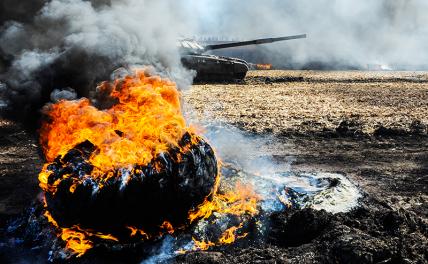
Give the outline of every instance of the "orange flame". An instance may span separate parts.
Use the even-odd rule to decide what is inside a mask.
[[[54,219],[49,212],[49,211],[46,210],[44,214],[44,215],[47,219],[49,223],[51,223],[54,227],[58,228],[59,227],[57,223]]]
[[[46,107],[47,122],[43,123],[40,132],[40,139],[47,161],[39,175],[40,187],[46,192],[55,194],[58,184],[70,175],[65,175],[53,182],[48,182],[52,172],[47,170],[47,165],[60,155],[64,155],[78,144],[88,140],[99,149],[90,156],[89,162],[95,167],[90,176],[101,180],[100,184],[113,175],[109,171],[122,167],[133,167],[133,165],[147,165],[159,154],[166,151],[174,146],[178,147],[178,142],[186,132],[190,132],[192,142],[196,142],[198,138],[193,132],[193,128],[188,127],[182,114],[179,98],[180,95],[174,83],[160,78],[147,76],[143,70],[137,70],[133,76],[129,76],[112,82],[103,82],[96,88],[99,92],[107,94],[116,102],[111,108],[104,110],[97,109],[90,100],[85,98],[73,101],[61,101]],[[82,229],[77,225],[70,228],[61,228],[46,209],[45,214],[48,221],[59,230],[59,235],[66,243],[66,247],[80,256],[93,246],[92,237],[116,241],[119,240],[111,235]],[[134,227],[128,227],[131,231],[130,237],[138,234],[143,239],[150,239],[149,235],[142,230]],[[175,230],[170,223],[166,221],[160,227],[171,235]],[[73,193],[77,185],[73,183],[68,190]]]
[[[180,109],[179,94],[174,83],[157,77],[147,77],[142,70],[136,72],[136,76],[128,76],[113,83],[103,82],[96,88],[100,91],[110,91],[110,96],[119,102],[107,110],[100,110],[93,106],[89,100],[85,98],[73,101],[61,101],[47,107],[47,114],[50,120],[42,125],[40,138],[47,161],[51,162],[59,155],[63,155],[78,144],[87,140],[98,147],[99,151],[95,153],[90,157],[89,161],[95,168],[91,176],[95,177],[100,176],[115,168],[138,164],[145,165],[151,161],[159,154],[166,151],[170,146],[176,146],[183,134],[192,130],[187,125]],[[47,185],[48,174],[45,167],[39,175],[40,185],[45,191],[54,191],[56,184]]]
[[[224,231],[220,237],[217,243],[215,243],[211,241],[203,241],[205,240],[200,241],[193,237],[192,236],[193,244],[194,244],[192,249],[190,250],[196,251],[200,250],[203,251],[207,250],[211,247],[213,246],[226,244],[230,244],[234,242],[238,239],[246,237],[249,233],[245,233],[242,235],[236,236],[237,231],[243,227],[243,223],[241,223],[237,226],[233,226]],[[182,249],[177,251],[177,253],[182,254],[183,254],[189,251]]]
[[[143,238],[141,239],[146,240],[150,238],[150,236],[145,232],[141,229],[135,228],[137,227],[127,226],[128,230],[129,228],[131,232],[130,236],[133,237],[137,235],[138,234]]]
[[[167,221],[164,221],[162,225],[161,224],[161,229],[165,230],[167,233],[172,234],[175,232],[175,231],[171,223]]]
[[[62,240],[66,242],[66,247],[76,253],[78,257],[82,256],[85,252],[93,247],[93,243],[89,237],[94,236],[102,239],[109,240],[118,241],[118,239],[113,236],[109,234],[104,234],[97,232],[91,233],[90,231],[81,229],[79,226],[76,225],[70,228],[62,228],[60,236]]]
[[[271,70],[272,68],[272,64],[256,64],[256,69],[259,70]]]
[[[213,212],[217,212],[225,214],[239,215],[248,214],[252,216],[258,213],[257,206],[257,202],[259,198],[254,192],[251,186],[245,185],[239,182],[238,182],[235,189],[224,194],[215,193],[211,201],[207,199],[195,210],[189,213],[189,218],[190,222],[194,221],[201,218],[206,219],[210,217]]]
[[[249,233],[244,233],[244,234],[240,236],[236,236],[236,232],[241,228],[242,228],[243,224],[242,223],[238,226],[233,226],[227,229],[222,235],[219,240],[220,243],[223,244],[229,244],[233,243],[237,239],[243,238],[247,236],[248,234]]]
[[[237,182],[235,189],[222,194],[218,193],[219,177],[218,177],[212,200],[205,199],[205,201],[195,210],[189,212],[189,219],[190,223],[198,219],[208,219],[214,212],[222,214],[230,214],[238,216],[246,214],[252,216],[258,214],[257,202],[260,198],[256,195],[251,186]],[[225,244],[230,244],[234,242],[238,239],[246,237],[248,233],[238,236],[236,234],[243,226],[242,222],[237,226],[233,226],[224,231],[222,235],[219,237],[217,242],[207,241],[199,241],[192,237],[194,244],[192,250],[206,250],[213,246]],[[185,253],[185,250],[180,250],[179,253]]]
[[[199,241],[196,239],[192,237],[194,244],[193,250],[206,250],[210,248],[208,247],[215,246],[215,243],[214,243],[210,241],[204,242],[206,241]]]
[[[100,187],[113,174],[108,172],[118,168],[131,167],[138,164],[143,166],[149,163],[159,154],[168,150],[173,146],[178,147],[178,142],[186,132],[190,132],[192,142],[196,142],[198,138],[195,134],[195,129],[186,125],[185,120],[181,112],[179,93],[174,83],[157,77],[149,77],[141,70],[137,70],[134,76],[128,76],[113,83],[103,82],[96,88],[102,92],[106,92],[117,102],[110,109],[100,110],[93,106],[90,100],[84,98],[76,101],[61,101],[46,108],[49,120],[42,125],[40,139],[47,161],[39,175],[39,185],[46,192],[54,194],[61,180],[71,176],[67,175],[53,182],[48,182],[52,172],[47,170],[47,165],[60,155],[64,155],[78,144],[88,140],[99,149],[90,156],[89,161],[94,167],[90,176],[101,180]],[[222,214],[230,214],[239,216],[245,214],[252,216],[258,213],[257,206],[258,197],[250,187],[237,182],[236,189],[219,194],[220,175],[217,175],[215,185],[212,191],[206,198],[204,202],[195,209],[190,211],[188,216],[189,224],[198,219],[207,219],[215,212]],[[83,229],[76,225],[70,228],[61,228],[46,209],[45,215],[47,219],[58,231],[59,235],[69,249],[79,257],[94,246],[94,238],[118,241],[114,236]],[[218,239],[216,243],[209,241],[199,241],[194,238],[194,250],[205,250],[217,244],[228,244],[246,235],[237,236],[236,233],[242,228],[242,224],[229,228]],[[147,240],[153,237],[137,227],[127,226],[130,231],[129,236]],[[165,233],[171,234],[175,232],[174,228],[169,221],[164,221],[160,228]],[[69,190],[72,194],[75,190],[76,185],[72,184]]]
[[[71,250],[78,257],[82,256],[85,252],[93,247],[93,243],[90,238],[94,236],[102,239],[115,241],[119,241],[117,238],[109,234],[104,234],[99,232],[95,232],[90,230],[85,230],[76,225],[70,228],[61,228],[54,219],[49,212],[50,211],[45,210],[44,215],[47,219],[53,226],[59,230],[59,234],[58,235],[62,240],[66,242],[66,248]]]
[[[66,241],[66,248],[70,249],[77,254],[76,258],[82,256],[85,252],[93,247],[93,243],[89,240],[87,238],[85,234],[85,233],[68,228],[63,228],[61,236],[62,240]]]

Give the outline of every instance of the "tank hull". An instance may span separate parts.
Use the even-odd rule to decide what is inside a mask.
[[[247,62],[239,59],[227,57],[223,57],[211,55],[198,55],[184,55],[180,58],[183,64],[186,68],[196,71],[195,81],[229,81],[240,80],[244,79],[249,69]]]

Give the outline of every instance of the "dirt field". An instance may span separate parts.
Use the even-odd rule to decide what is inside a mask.
[[[20,125],[11,121],[0,120],[0,226],[3,226],[5,218],[21,213],[25,207],[31,204],[39,191],[37,177],[42,165],[42,161],[37,142],[35,132],[33,136],[30,132],[24,130]]]
[[[262,147],[279,162],[295,158],[291,170],[309,172],[338,172],[344,174],[360,187],[364,195],[360,208],[351,212],[333,215],[323,211],[307,210],[284,212],[269,216],[272,225],[264,239],[244,242],[243,246],[216,249],[206,252],[189,253],[174,259],[179,263],[398,263],[427,263],[428,253],[428,73],[416,72],[314,72],[292,71],[258,71],[250,73],[244,82],[232,84],[200,84],[183,93],[186,108],[194,119],[221,121],[257,135],[271,136],[275,139]],[[37,175],[42,163],[35,133],[26,131],[18,124],[3,120],[0,124],[0,227],[4,227],[6,222],[28,207],[38,192]],[[8,259],[5,252],[0,250],[0,259]]]
[[[215,84],[197,85],[183,94],[189,109],[193,109],[195,118],[202,120],[208,118],[227,123],[258,135],[274,135],[275,141],[264,148],[280,162],[295,158],[291,170],[309,172],[336,172],[343,173],[359,186],[364,194],[359,211],[327,217],[316,212],[302,213],[286,213],[278,221],[286,226],[295,219],[303,224],[291,225],[289,229],[296,230],[293,236],[276,229],[281,235],[274,236],[275,243],[259,244],[250,249],[236,250],[213,254],[203,253],[181,259],[182,262],[197,260],[234,263],[257,260],[261,263],[332,263],[426,263],[428,258],[428,129],[428,74],[417,72],[343,72],[256,71],[250,72],[245,82],[237,84]],[[275,247],[283,240],[298,240],[303,237],[316,237],[291,246]],[[390,230],[388,218],[393,218],[396,226]],[[330,222],[323,228],[323,221]]]
[[[185,98],[197,112],[200,119],[209,118],[232,124],[246,130],[258,133],[271,132],[277,135],[300,134],[305,135],[341,131],[342,126],[351,126],[349,132],[370,134],[388,132],[403,133],[416,131],[427,135],[428,114],[428,73],[388,72],[334,72],[290,71],[254,71],[249,73],[244,83],[236,84],[196,85],[189,91],[185,92]]]
[[[297,158],[294,166],[294,170],[314,170],[341,171],[347,173],[374,195],[385,195],[384,188],[389,189],[388,197],[397,197],[397,193],[402,191],[411,197],[419,196],[418,191],[425,199],[428,189],[428,74],[423,72],[358,72],[276,71],[251,71],[244,83],[234,84],[213,84],[197,85],[183,94],[189,109],[193,109],[195,118],[202,120],[207,118],[227,123],[256,134],[274,134],[278,141],[267,148],[279,160],[292,156]]]

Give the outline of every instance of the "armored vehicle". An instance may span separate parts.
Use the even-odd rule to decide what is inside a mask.
[[[274,38],[268,38],[236,42],[229,42],[217,44],[203,45],[192,39],[183,39],[179,41],[179,46],[181,54],[181,60],[184,66],[189,69],[195,70],[197,74],[195,80],[198,81],[223,81],[240,80],[244,79],[249,68],[249,66],[247,62],[241,59],[207,54],[208,51],[243,46],[264,44],[288,40],[306,38],[306,34],[298,35]]]

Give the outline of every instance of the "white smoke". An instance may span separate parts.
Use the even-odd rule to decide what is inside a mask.
[[[394,65],[424,66],[428,64],[428,51],[425,46],[428,40],[428,2],[424,0],[339,0],[269,0],[265,1],[194,0],[164,1],[133,0],[36,0],[28,2],[4,0],[0,5],[0,82],[7,86],[7,91],[2,93],[0,100],[17,112],[33,112],[48,100],[51,91],[68,87],[74,88],[79,96],[88,96],[88,90],[95,87],[97,82],[108,78],[109,74],[118,67],[133,65],[152,65],[161,73],[177,82],[181,88],[191,85],[193,75],[182,67],[176,40],[184,36],[224,36],[239,39],[248,39],[307,33],[308,39],[265,45],[263,50],[274,64],[286,66],[309,67],[318,63],[338,68],[345,66],[364,68],[369,64]]]
[[[75,91],[71,88],[66,88],[59,90],[60,89],[55,89],[50,95],[50,97],[51,101],[55,103],[61,100],[73,100],[77,99],[77,95]]]
[[[51,63],[59,56],[59,53],[55,50],[48,52],[34,50],[30,51],[23,51],[19,57],[13,62],[12,67],[18,71],[21,75],[21,79],[24,80],[31,77],[34,73],[36,71],[42,67]]]
[[[292,170],[291,165],[295,161],[295,157],[286,157],[282,162],[274,161],[273,154],[281,143],[275,138],[251,135],[229,125],[205,123],[204,127],[206,131],[205,135],[210,143],[216,150],[218,156],[224,165],[222,180],[226,182],[238,180],[253,187],[255,192],[261,197],[261,207],[265,212],[280,211],[285,209],[287,204],[296,204],[301,208],[309,207],[318,210],[323,209],[331,213],[346,212],[358,206],[361,194],[358,188],[348,179],[343,175],[335,173],[311,172],[296,172]],[[297,197],[290,197],[286,191],[289,187],[297,194]]]
[[[271,44],[265,46],[276,61],[283,64],[291,63],[303,65],[313,62],[341,65],[351,65],[364,68],[368,63],[375,63],[405,65],[428,65],[428,51],[425,46],[428,41],[428,1],[424,0],[276,0],[259,1],[255,0],[238,1],[218,0],[185,0],[188,9],[184,10],[194,20],[193,24],[199,26],[194,35],[219,36],[241,39],[248,39],[307,33],[308,39]]]

